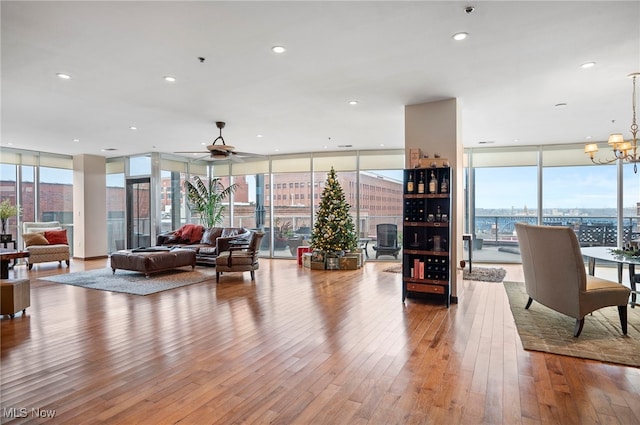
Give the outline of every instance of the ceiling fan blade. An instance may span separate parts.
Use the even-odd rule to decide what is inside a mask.
[[[228,159],[232,162],[238,163],[242,163],[245,161],[242,159],[243,158],[236,155],[230,155]]]
[[[265,155],[253,153],[246,152],[242,152],[234,151],[233,154],[238,155],[242,157],[249,157],[262,158],[266,157]]]

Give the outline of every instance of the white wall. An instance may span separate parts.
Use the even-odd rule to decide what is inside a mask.
[[[73,156],[73,182],[74,246],[74,258],[84,259],[103,258],[107,256],[107,230],[106,226],[107,218],[106,193],[106,160],[103,156],[83,155]]]

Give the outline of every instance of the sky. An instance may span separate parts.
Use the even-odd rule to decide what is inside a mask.
[[[580,167],[546,167],[543,172],[543,209],[556,208],[562,209],[573,208],[616,208],[616,166],[582,166]],[[518,209],[535,209],[537,205],[537,167],[497,167],[495,168],[477,168],[475,174],[476,196],[476,208],[491,209],[513,208]],[[634,174],[631,165],[625,167],[623,208],[633,208],[640,199],[640,174]]]

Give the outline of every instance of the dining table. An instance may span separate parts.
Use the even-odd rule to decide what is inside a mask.
[[[584,256],[588,258],[588,273],[593,276],[595,273],[595,269],[596,261],[599,260],[616,264],[617,270],[618,283],[622,283],[624,264],[628,266],[629,279],[632,299],[630,304],[633,308],[636,304],[636,300],[638,292],[636,287],[637,283],[635,277],[635,266],[640,264],[640,257],[636,256],[621,254],[614,252],[613,253],[614,247],[584,247],[580,249]]]

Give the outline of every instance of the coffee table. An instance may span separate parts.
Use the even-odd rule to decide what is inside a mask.
[[[15,260],[19,258],[24,258],[29,257],[30,253],[27,251],[23,251],[15,250],[0,248],[0,279],[8,279],[8,272],[11,259],[15,261]]]
[[[624,264],[628,265],[629,276],[632,298],[631,304],[632,308],[636,305],[636,299],[638,292],[636,289],[636,283],[634,278],[636,265],[640,265],[640,258],[616,254],[611,252],[612,247],[586,247],[581,249],[582,254],[588,258],[588,270],[590,275],[594,275],[596,260],[602,260],[617,263],[618,273],[618,282],[622,284],[623,270]]]

